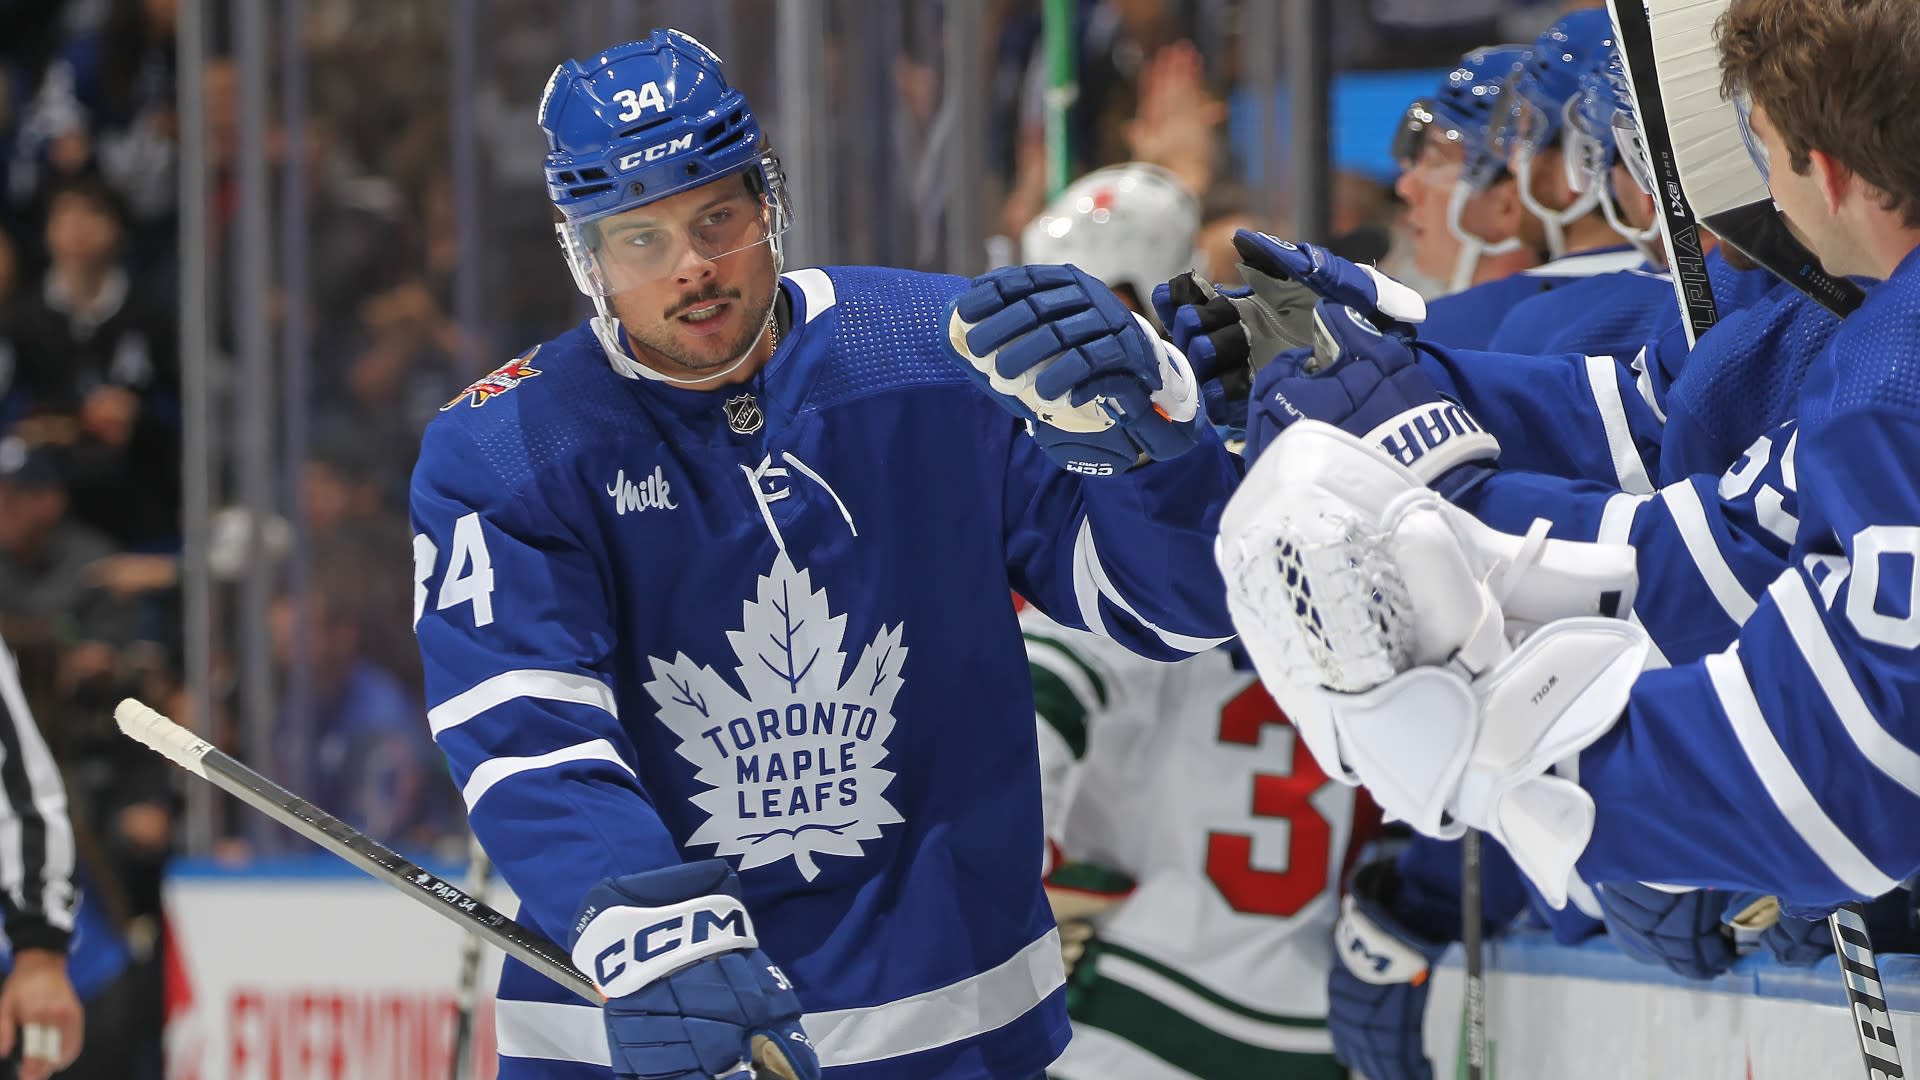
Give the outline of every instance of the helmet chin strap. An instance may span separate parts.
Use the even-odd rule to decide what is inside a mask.
[[[1516,236],[1493,244],[1470,232],[1462,222],[1465,204],[1478,192],[1464,180],[1457,180],[1450,194],[1447,221],[1449,231],[1460,245],[1449,287],[1450,292],[1460,292],[1471,286],[1481,256],[1506,254],[1520,249],[1523,242]]]
[[[1645,230],[1636,229],[1623,219],[1615,198],[1610,194],[1599,201],[1604,217],[1611,228],[1644,254],[1650,261],[1659,262],[1664,259],[1664,252],[1659,243],[1662,235],[1661,222],[1657,219]]]
[[[1549,260],[1558,259],[1566,255],[1565,225],[1591,213],[1600,202],[1597,186],[1582,193],[1564,211],[1553,211],[1537,200],[1532,191],[1531,182],[1533,154],[1523,152],[1515,173],[1518,192],[1523,205],[1542,224],[1547,241]]]

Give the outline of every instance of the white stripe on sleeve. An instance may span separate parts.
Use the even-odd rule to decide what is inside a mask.
[[[1772,733],[1746,675],[1735,647],[1709,656],[1703,661],[1715,695],[1728,717],[1733,732],[1767,794],[1805,844],[1841,882],[1861,896],[1879,896],[1894,889],[1900,882],[1882,873],[1821,808]]]
[[[428,715],[431,732],[434,737],[508,701],[526,698],[579,703],[597,707],[618,719],[615,698],[610,687],[594,677],[571,672],[539,669],[520,669],[495,675],[430,709]]]
[[[604,761],[613,763],[632,776],[634,771],[620,757],[609,740],[599,739],[570,746],[542,755],[522,757],[498,757],[487,760],[473,771],[462,792],[464,803],[470,811],[493,786],[515,775],[577,761]]]
[[[1912,793],[1920,796],[1920,755],[1885,729],[1861,695],[1831,638],[1802,576],[1790,568],[1768,588],[1794,641],[1833,710],[1862,756]]]
[[[1102,565],[1092,533],[1090,520],[1083,519],[1075,541],[1074,558],[1074,586],[1082,617],[1090,630],[1108,637],[1112,636],[1099,612],[1098,598],[1102,596],[1171,648],[1196,654],[1225,643],[1231,637],[1211,638],[1192,637],[1162,628],[1148,620],[1134,608],[1113,584]]]
[[[1634,441],[1617,380],[1619,363],[1609,356],[1586,356],[1586,365],[1588,378],[1605,434],[1620,488],[1626,492],[1636,494],[1653,492],[1653,487]]]
[[[1661,496],[1699,573],[1726,614],[1737,624],[1744,624],[1757,607],[1756,602],[1737,578],[1720,551],[1698,492],[1689,481],[1682,481],[1662,489]]]

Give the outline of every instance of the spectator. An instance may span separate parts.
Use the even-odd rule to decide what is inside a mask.
[[[43,288],[15,305],[0,334],[17,358],[19,392],[26,394],[28,407],[44,421],[40,435],[67,443],[70,493],[75,515],[127,547],[165,548],[177,543],[179,494],[176,342],[172,312],[121,264],[126,219],[119,198],[98,178],[82,177],[64,183],[49,198],[45,236],[51,262]]]
[[[311,775],[315,802],[376,839],[414,851],[430,848],[454,828],[450,808],[455,796],[419,713],[418,694],[370,657],[364,647],[364,617],[352,567],[344,562],[319,565],[305,597],[304,653],[310,675],[310,689],[304,699],[285,702],[276,731],[282,775]],[[272,629],[277,657],[284,666],[293,662],[300,604],[285,596],[273,606]]]
[[[74,617],[89,603],[91,565],[114,552],[113,545],[104,535],[68,516],[68,498],[55,450],[30,445],[18,437],[0,438],[0,617],[48,621]]]

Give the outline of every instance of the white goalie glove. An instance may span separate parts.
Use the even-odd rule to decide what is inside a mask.
[[[1595,741],[1618,719],[1650,646],[1642,629],[1613,615],[1629,609],[1637,578],[1632,548],[1547,539],[1542,520],[1524,538],[1492,530],[1450,504],[1377,449],[1330,425],[1304,421],[1289,426],[1255,464],[1225,511],[1216,550],[1234,623],[1262,678],[1329,775],[1368,787],[1383,810],[1429,835],[1450,839],[1472,825],[1498,838],[1553,905],[1563,907],[1573,866],[1591,834],[1595,811],[1590,795],[1551,769]]]

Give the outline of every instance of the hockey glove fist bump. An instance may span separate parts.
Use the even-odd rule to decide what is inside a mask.
[[[1499,451],[1498,442],[1462,406],[1442,395],[1420,364],[1415,349],[1397,334],[1384,333],[1354,307],[1323,300],[1314,308],[1315,346],[1281,353],[1255,377],[1248,419],[1248,457],[1255,458],[1282,430],[1300,419],[1313,419],[1337,426],[1377,449],[1450,499],[1488,474]]]
[[[1322,300],[1354,308],[1383,331],[1410,342],[1414,335],[1413,325],[1426,319],[1426,303],[1415,290],[1369,266],[1353,263],[1317,245],[1286,242],[1268,234],[1243,229],[1236,232],[1233,243],[1241,259],[1241,270],[1256,293],[1263,293],[1263,282],[1300,284]]]
[[[722,860],[705,860],[607,880],[590,891],[571,927],[572,961],[608,996],[603,1010],[615,1076],[651,1080],[706,1080],[754,1070],[757,1075],[788,1080],[818,1080],[821,1067],[801,1025],[801,1006],[784,974],[760,950],[732,868]]]
[[[1446,942],[1428,940],[1408,929],[1394,913],[1403,886],[1391,857],[1362,865],[1353,875],[1334,932],[1335,963],[1330,971],[1328,1025],[1338,1061],[1372,1080],[1431,1080],[1433,1073],[1422,1045],[1422,1023],[1430,989],[1429,972],[1446,948]]]
[[[989,390],[1006,409],[1029,423],[1040,446],[1066,470],[1089,475],[1113,475],[1133,467],[1144,457],[1160,461],[1177,456],[1197,444],[1202,417],[1196,380],[1184,356],[1157,335],[1146,320],[1130,311],[1106,285],[1069,264],[1004,267],[980,277],[949,306],[947,348],[974,381]]]

